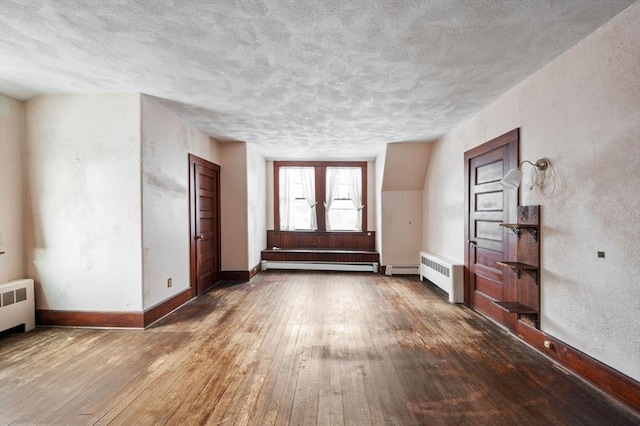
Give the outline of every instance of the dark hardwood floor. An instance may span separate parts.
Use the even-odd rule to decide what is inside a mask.
[[[561,369],[484,318],[465,307],[451,305],[415,278],[389,277],[367,273],[268,272],[259,274],[251,283],[216,287],[146,331],[38,328],[31,332],[0,337],[0,424],[132,424],[365,425],[439,425],[462,424],[485,425],[614,425],[639,424],[640,418]]]

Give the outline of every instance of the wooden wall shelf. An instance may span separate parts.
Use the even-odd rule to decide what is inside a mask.
[[[528,232],[533,238],[535,242],[538,242],[538,225],[530,224],[508,224],[504,223],[499,226],[505,227],[511,230],[516,236],[519,241],[523,232]]]
[[[501,226],[510,230],[514,233],[517,239],[516,250],[509,255],[516,259],[496,262],[513,270],[518,279],[508,292],[508,301],[497,301],[493,303],[510,314],[516,314],[518,319],[539,328],[539,309],[540,303],[539,296],[540,292],[539,285],[539,206],[518,206],[518,223],[502,223]],[[522,235],[529,233],[531,238],[522,238]]]
[[[536,314],[539,312],[535,309],[527,306],[521,303],[517,302],[501,302],[495,301],[497,302],[492,302],[502,309],[510,313],[523,314]]]
[[[516,274],[517,278],[520,279],[522,275],[522,272],[526,273],[532,277],[536,284],[538,283],[538,268],[539,267],[519,262],[511,262],[501,261],[497,264],[507,266],[513,270]]]

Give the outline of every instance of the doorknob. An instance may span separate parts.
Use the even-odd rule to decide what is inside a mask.
[[[467,242],[470,244],[475,245],[473,246],[477,245],[477,242],[473,240],[468,240]]]
[[[204,240],[202,239],[204,239],[204,235],[202,234],[196,237],[196,239]]]

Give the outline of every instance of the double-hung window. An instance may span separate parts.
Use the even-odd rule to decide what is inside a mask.
[[[315,193],[315,169],[312,167],[282,167],[279,171],[279,194],[280,216],[280,230],[317,230],[317,223]]]
[[[366,162],[284,162],[274,162],[274,197],[276,225],[280,231],[341,231],[360,232],[366,229]]]

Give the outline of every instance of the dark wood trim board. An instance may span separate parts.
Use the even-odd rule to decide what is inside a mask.
[[[518,320],[515,333],[520,339],[562,366],[614,398],[640,413],[640,383],[580,351],[553,337]],[[549,342],[547,348],[544,341]]]
[[[98,312],[76,311],[48,310],[40,309],[35,312],[37,325],[46,326],[66,326],[89,327],[105,327],[144,328],[144,321],[142,312]]]

